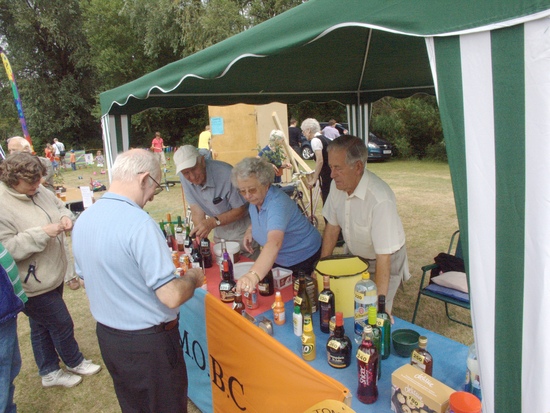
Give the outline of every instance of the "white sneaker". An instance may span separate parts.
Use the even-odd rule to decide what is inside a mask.
[[[67,366],[67,370],[73,373],[75,373],[81,375],[87,375],[85,376],[93,375],[97,373],[101,370],[101,366],[96,364],[92,364],[91,360],[84,359],[79,365],[73,368]]]
[[[60,369],[42,377],[42,383],[43,387],[61,386],[69,388],[78,385],[82,381],[82,377],[77,375],[66,372]]]

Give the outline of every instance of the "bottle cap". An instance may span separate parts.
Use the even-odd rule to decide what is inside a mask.
[[[368,313],[368,323],[371,324],[371,325],[376,324],[377,315],[377,311],[376,307],[372,306],[370,306],[369,305],[367,315]]]
[[[372,334],[372,326],[370,325],[366,325],[363,330],[364,334]]]
[[[425,347],[427,345],[427,341],[428,341],[427,337],[423,336],[420,336],[419,339],[419,344],[421,347]]]
[[[341,312],[336,312],[336,326],[343,326],[343,313]]]
[[[301,307],[297,305],[295,306],[294,307],[294,314],[299,314],[301,313],[300,308]]]
[[[364,271],[366,272],[363,272],[362,277],[363,280],[370,279],[370,273],[368,271]]]
[[[482,407],[480,400],[474,395],[470,393],[460,391],[462,392],[455,392],[450,395],[449,401],[449,405],[454,413],[481,413]]]

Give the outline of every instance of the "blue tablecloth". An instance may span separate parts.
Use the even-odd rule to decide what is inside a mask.
[[[369,405],[362,404],[355,396],[357,389],[357,366],[355,355],[358,347],[353,339],[353,317],[345,318],[345,330],[353,345],[352,360],[350,366],[344,369],[336,369],[329,366],[326,357],[326,345],[329,335],[321,332],[319,325],[319,313],[314,313],[313,318],[314,329],[316,337],[317,351],[316,359],[310,362],[313,367],[345,385],[353,395],[352,408],[357,412],[390,413],[391,383],[391,375],[396,369],[409,362],[409,358],[402,358],[392,353],[388,359],[382,361],[382,375],[378,385],[379,397],[376,403]],[[413,324],[395,317],[395,323],[392,327],[392,331],[403,328],[412,328],[428,338],[428,350],[434,358],[433,377],[444,383],[455,390],[461,390],[465,380],[468,347],[462,344]],[[292,317],[293,302],[289,301],[285,306],[287,321],[283,326],[274,325],[274,338],[301,357],[301,339],[293,334]],[[270,309],[261,315],[273,320],[273,313]]]

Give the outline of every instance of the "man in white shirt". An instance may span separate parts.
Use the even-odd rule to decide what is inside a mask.
[[[378,294],[386,296],[386,311],[391,314],[394,297],[400,284],[410,278],[403,225],[397,211],[395,195],[389,186],[377,176],[365,168],[368,156],[367,148],[362,140],[354,136],[344,135],[334,140],[328,147],[328,157],[332,180],[329,196],[323,208],[323,214],[327,222],[324,232],[321,257],[331,256],[338,238],[338,234],[341,228],[347,251],[368,260],[370,272],[376,282]]]
[[[53,147],[55,151],[54,155],[59,157],[60,161],[60,165],[64,167],[65,163],[65,154],[66,150],[64,145],[61,141],[60,143],[57,138],[54,138],[54,142]]]

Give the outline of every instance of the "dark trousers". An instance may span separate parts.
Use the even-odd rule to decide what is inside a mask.
[[[36,363],[39,369],[39,375],[44,376],[59,369],[59,356],[67,367],[77,367],[84,359],[74,336],[74,324],[63,298],[63,282],[56,289],[34,297],[29,297],[25,307],[24,312],[29,318],[31,333],[31,341]]]
[[[187,413],[187,375],[179,329],[176,327],[169,331],[147,334],[138,334],[112,329],[97,322],[96,331],[101,352],[104,362],[113,380],[115,391],[123,413]]]
[[[310,257],[303,261],[297,264],[290,266],[285,266],[275,263],[273,267],[279,267],[287,269],[293,271],[293,276],[296,277],[301,270],[308,276],[310,276],[314,270],[317,263],[320,257],[321,253],[321,247],[317,252]]]

